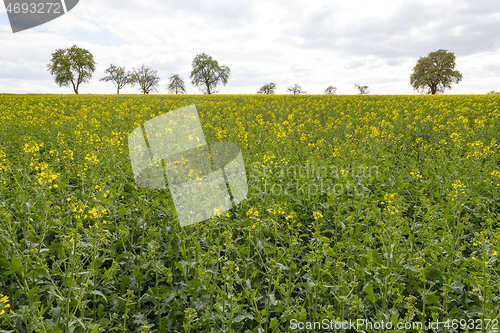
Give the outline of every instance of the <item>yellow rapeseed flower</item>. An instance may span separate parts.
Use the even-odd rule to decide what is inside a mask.
[[[318,218],[323,218],[323,215],[320,213],[322,212],[316,211],[314,213],[313,211],[313,216],[315,220],[320,219]]]

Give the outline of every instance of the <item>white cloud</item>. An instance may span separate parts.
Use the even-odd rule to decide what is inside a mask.
[[[69,13],[49,23],[21,33],[11,34],[6,12],[0,12],[0,37],[2,41],[0,64],[3,69],[0,75],[0,92],[26,93],[30,92],[71,93],[71,88],[59,88],[45,69],[53,51],[75,45],[86,48],[94,54],[97,66],[93,82],[81,86],[82,93],[114,93],[116,88],[110,83],[98,82],[110,62],[130,69],[144,64],[158,70],[162,80],[158,91],[165,94],[168,77],[174,73],[178,74],[186,81],[188,93],[200,93],[190,82],[191,62],[195,55],[204,52],[231,68],[231,75],[227,86],[218,87],[219,93],[254,93],[264,84],[275,81],[278,93],[285,93],[288,86],[298,83],[309,93],[322,93],[328,85],[336,86],[338,94],[356,94],[354,83],[369,85],[372,94],[415,94],[409,83],[409,75],[419,57],[441,48],[456,53],[457,69],[463,73],[464,80],[446,93],[484,93],[493,89],[500,90],[499,68],[500,42],[500,2],[495,0],[461,1],[420,0],[416,1],[385,0],[381,1],[357,0],[350,1],[262,0],[253,1],[221,0],[154,1],[116,0],[105,1],[83,0]],[[135,93],[137,89],[125,87],[124,92]]]

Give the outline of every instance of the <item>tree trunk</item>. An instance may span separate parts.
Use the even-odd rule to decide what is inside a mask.
[[[211,95],[209,94],[211,94],[209,83],[207,79],[206,78],[205,83],[207,87],[207,94]]]
[[[75,87],[75,83],[72,81],[71,81],[75,94],[79,94],[78,91],[78,83]]]

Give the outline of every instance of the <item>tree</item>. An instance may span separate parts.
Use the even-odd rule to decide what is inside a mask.
[[[92,54],[87,50],[74,45],[70,48],[62,49],[58,49],[52,54],[52,58],[50,62],[47,66],[51,75],[55,75],[55,81],[58,85],[67,87],[71,84],[76,95],[79,94],[78,90],[81,83],[89,82],[95,69],[95,62]]]
[[[335,94],[335,93],[337,89],[336,87],[330,86],[328,87],[327,87],[324,93],[329,95],[334,94]]]
[[[276,84],[271,82],[271,83],[265,85],[261,87],[257,93],[258,94],[275,94],[276,86]]]
[[[177,74],[173,74],[169,79],[170,79],[170,83],[167,87],[169,91],[169,92],[177,94],[180,93],[180,94],[184,94],[186,93],[184,81]]]
[[[500,92],[498,92],[494,90],[491,91],[486,94],[500,94]]]
[[[107,82],[112,81],[116,84],[117,88],[117,94],[119,94],[120,89],[122,89],[125,85],[133,83],[131,71],[125,71],[125,67],[120,67],[110,64],[110,66],[105,70],[106,76],[100,79],[100,81],[105,81]]]
[[[355,84],[355,86],[358,90],[359,94],[363,95],[365,94],[369,94],[368,86],[361,86],[357,84]]]
[[[208,55],[203,53],[196,56],[193,61],[192,64],[193,69],[190,76],[193,85],[198,87],[204,94],[211,94],[219,92],[214,90],[219,83],[226,85],[230,74],[230,68],[225,65],[219,66],[218,62]]]
[[[414,89],[423,92],[427,89],[427,94],[443,93],[445,89],[451,89],[451,83],[459,83],[462,79],[462,75],[459,71],[455,70],[455,54],[443,49],[437,51],[429,53],[427,57],[420,57],[413,69],[413,72],[410,76],[410,83]]]
[[[139,69],[133,69],[132,78],[132,84],[139,84],[139,89],[145,94],[149,94],[150,91],[157,91],[157,86],[159,83],[160,79],[157,71],[145,66],[143,63]]]
[[[306,94],[306,91],[301,90],[301,86],[297,84],[294,85],[287,88],[287,91],[292,92],[294,94]]]

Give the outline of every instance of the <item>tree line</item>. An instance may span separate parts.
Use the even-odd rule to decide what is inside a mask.
[[[80,84],[89,82],[95,69],[96,63],[92,54],[87,50],[74,45],[70,48],[56,50],[52,55],[50,62],[47,66],[51,75],[54,75],[54,81],[60,86],[67,87],[71,86],[76,94],[80,93],[78,92]],[[100,81],[113,82],[117,89],[117,95],[126,85],[137,86],[143,94],[148,94],[152,91],[156,91],[160,81],[157,71],[143,64],[138,68],[133,68],[132,71],[127,71],[125,66],[122,67],[111,64],[105,71],[106,76],[100,79]],[[217,92],[215,89],[218,84],[226,85],[230,74],[230,68],[224,65],[220,66],[217,61],[207,54],[203,53],[196,56],[192,63],[193,69],[191,73],[192,84],[198,87],[203,93],[212,94]],[[178,94],[186,93],[184,81],[177,74],[173,74],[170,78],[170,83],[167,89],[172,93]]]
[[[451,89],[451,83],[459,83],[462,79],[462,75],[455,67],[455,54],[440,48],[438,51],[432,52],[425,57],[419,58],[410,76],[410,83],[414,90],[429,94],[443,93],[445,89]],[[74,45],[70,48],[56,50],[52,55],[48,68],[56,83],[60,86],[72,87],[76,95],[81,83],[88,83],[92,77],[96,65],[93,55],[87,50]],[[221,65],[209,55],[202,53],[197,55],[192,62],[192,70],[190,75],[191,83],[199,89],[203,94],[210,94],[219,93],[215,89],[219,84],[226,85],[230,75],[230,68],[225,65]],[[126,85],[137,86],[143,94],[148,94],[152,91],[156,91],[160,81],[157,71],[144,65],[127,72],[126,68],[110,64],[105,71],[106,76],[99,81],[111,82],[117,87],[117,95]],[[169,76],[168,92],[175,94],[186,94],[185,82],[176,74]],[[272,82],[262,86],[256,94],[275,94],[277,85]],[[287,88],[287,92],[294,94],[307,94],[298,83]],[[368,86],[356,84],[354,85],[360,95],[370,94]],[[325,89],[324,94],[336,94],[337,87],[330,86]],[[489,94],[498,94],[498,92],[490,90]]]

